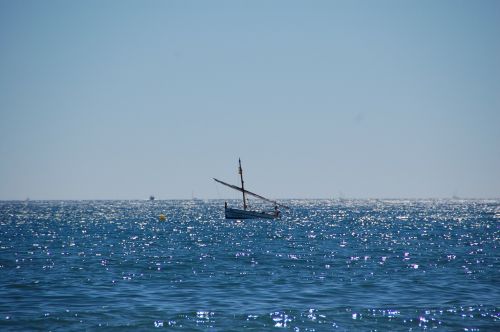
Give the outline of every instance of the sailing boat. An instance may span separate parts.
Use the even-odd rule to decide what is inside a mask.
[[[214,178],[215,181],[235,190],[242,192],[243,198],[243,209],[230,208],[227,206],[227,202],[225,202],[225,219],[256,219],[260,218],[265,219],[272,219],[279,218],[281,212],[278,210],[278,206],[288,209],[290,208],[286,206],[249,191],[244,188],[243,173],[241,165],[241,161],[239,158],[239,171],[241,182],[241,187],[229,184],[223,181]],[[265,201],[274,204],[274,211],[270,212],[260,211],[254,211],[247,209],[249,207],[246,199],[246,195],[250,195]]]

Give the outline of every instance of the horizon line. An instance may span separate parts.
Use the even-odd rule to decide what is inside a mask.
[[[58,198],[39,198],[33,199],[29,197],[25,199],[0,199],[0,202],[11,202],[48,201],[153,201],[220,201],[227,200],[229,201],[242,200],[237,198],[202,198],[198,197],[190,198],[156,198],[153,200],[146,198],[87,198],[80,199],[76,198],[66,198],[62,199]],[[290,198],[273,198],[276,200],[330,200],[334,201],[351,200],[500,200],[500,197],[462,197],[455,196],[451,197],[329,197],[322,197],[310,198],[304,197],[300,198],[296,197]],[[257,201],[259,199],[251,199]]]

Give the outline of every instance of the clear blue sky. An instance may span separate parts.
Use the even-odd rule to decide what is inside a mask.
[[[0,1],[0,199],[143,199],[152,194],[161,199],[198,197],[221,198],[231,195],[212,181],[212,176],[237,184],[236,161],[241,156],[249,189],[274,198],[329,198],[341,196],[357,198],[500,197],[500,1],[88,1]]]

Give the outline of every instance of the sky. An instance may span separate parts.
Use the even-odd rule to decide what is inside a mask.
[[[213,181],[213,177],[238,185],[237,162],[241,157],[247,189],[272,198],[443,198],[455,196],[471,198],[500,198],[500,1],[158,1],[0,1],[0,199],[146,199],[153,194],[157,199],[212,198],[240,197]]]

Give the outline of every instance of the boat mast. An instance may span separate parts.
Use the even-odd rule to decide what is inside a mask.
[[[239,157],[239,172],[241,180],[241,186],[243,197],[243,206],[245,211],[247,209],[247,205],[246,201],[244,185],[243,177],[243,173],[241,165],[241,160]]]

